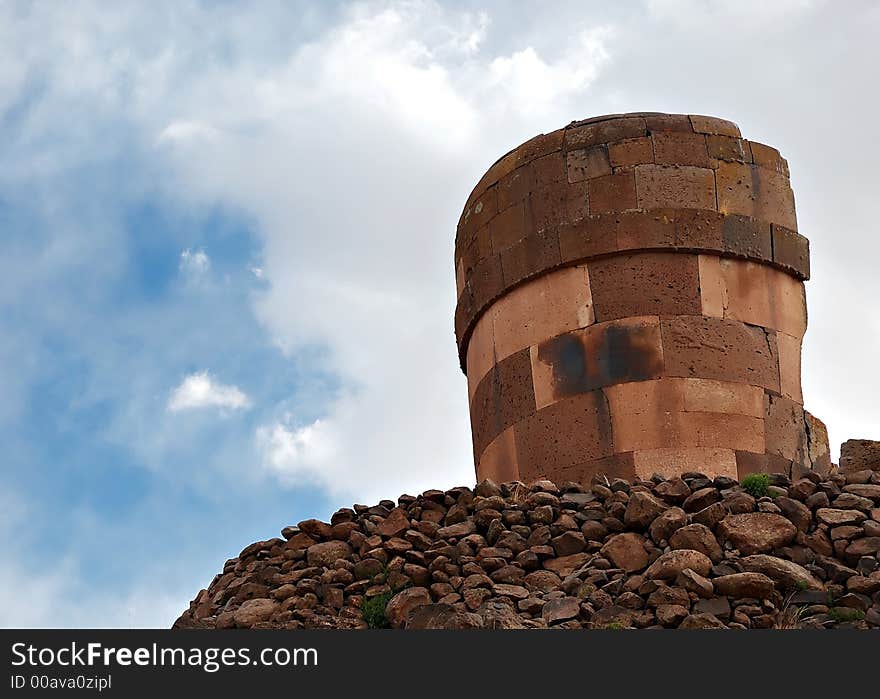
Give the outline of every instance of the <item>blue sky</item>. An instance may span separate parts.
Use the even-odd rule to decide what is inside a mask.
[[[332,4],[311,2],[0,3],[0,535],[0,586],[9,600],[0,613],[2,626],[167,626],[228,559],[252,541],[273,536],[284,526],[358,502],[473,481],[465,384],[458,368],[451,324],[455,297],[451,254],[455,223],[472,184],[499,155],[533,135],[588,116],[633,109],[714,114],[738,121],[747,137],[777,145],[790,160],[801,231],[812,239],[814,278],[808,285],[810,325],[803,358],[806,407],[828,423],[833,443],[849,437],[880,438],[874,368],[880,323],[871,301],[878,297],[875,166],[880,150],[871,125],[880,101],[874,89],[880,11],[874,2],[734,2],[655,1],[626,3],[374,2]]]

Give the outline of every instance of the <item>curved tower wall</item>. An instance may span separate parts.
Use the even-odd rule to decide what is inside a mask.
[[[824,426],[803,410],[800,374],[801,346],[807,323],[803,281],[809,278],[809,241],[798,232],[787,162],[775,148],[743,139],[735,123],[706,116],[641,113],[593,118],[529,140],[497,161],[477,184],[464,208],[456,235],[455,262],[458,297],[455,322],[461,365],[467,376],[477,479],[584,481],[597,474],[627,478],[694,471],[736,477],[752,472],[799,472],[830,467]]]

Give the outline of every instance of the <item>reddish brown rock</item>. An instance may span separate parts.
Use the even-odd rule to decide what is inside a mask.
[[[763,512],[728,515],[718,524],[718,533],[720,538],[729,542],[745,555],[767,552],[791,542],[797,533],[797,528],[787,519],[779,515]]]
[[[386,605],[385,613],[391,628],[404,628],[414,610],[421,606],[432,604],[431,594],[428,589],[420,587],[412,587],[404,590],[396,594]]]
[[[711,560],[704,554],[698,551],[686,549],[670,551],[660,556],[655,562],[651,564],[645,572],[645,577],[649,579],[675,579],[684,569],[689,569],[703,576],[708,575],[712,565]]]
[[[647,566],[649,559],[644,544],[644,537],[634,533],[623,533],[611,537],[601,550],[602,554],[607,557],[618,567],[630,572],[641,570]]]

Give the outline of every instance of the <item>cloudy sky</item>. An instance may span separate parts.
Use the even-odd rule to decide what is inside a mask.
[[[705,113],[735,120],[746,137],[778,146],[790,162],[801,231],[812,240],[813,278],[808,285],[810,324],[805,346],[804,383],[807,408],[827,422],[834,445],[850,437],[880,438],[877,362],[880,333],[877,200],[880,5],[876,2],[651,0],[643,2],[263,2],[37,3],[2,0],[0,4],[0,578],[2,626],[167,626],[240,548],[310,516],[327,517],[340,506],[473,481],[465,381],[458,368],[452,324],[455,297],[452,258],[455,225],[470,188],[497,157],[531,136],[588,116],[632,110]]]

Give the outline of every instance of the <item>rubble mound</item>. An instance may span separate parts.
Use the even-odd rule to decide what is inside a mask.
[[[231,560],[174,624],[174,628],[448,628],[599,628],[880,628],[880,471],[866,470],[823,477],[813,473],[794,481],[783,475],[753,475],[738,481],[689,471],[679,477],[629,481],[596,477],[591,484],[539,482],[498,484],[487,480],[473,488],[459,487],[336,511],[329,524],[312,519],[284,529],[281,537],[252,544]]]

